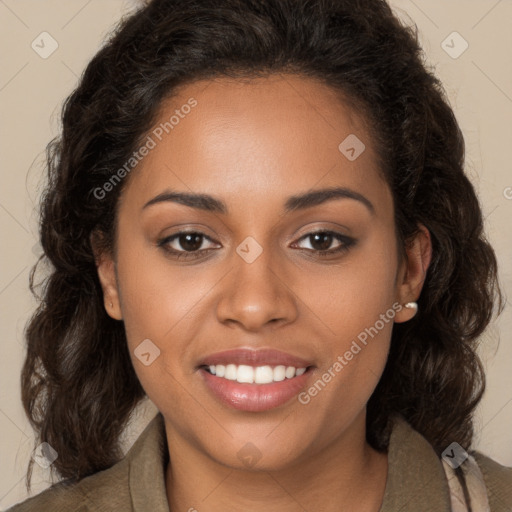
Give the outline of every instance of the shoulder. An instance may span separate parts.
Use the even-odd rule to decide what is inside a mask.
[[[8,512],[32,512],[44,510],[50,510],[54,512],[99,512],[105,510],[131,510],[130,498],[127,492],[128,468],[124,459],[108,469],[85,478],[76,483],[60,482],[40,493],[9,509]]]
[[[82,479],[78,482],[60,482],[39,494],[9,509],[8,512],[32,512],[44,510],[55,512],[99,512],[116,510],[131,511],[133,498],[145,505],[151,502],[156,504],[153,510],[158,509],[157,504],[163,510],[166,504],[165,487],[162,465],[165,444],[164,425],[162,415],[158,414],[147,426],[131,447],[123,459],[111,467]],[[150,498],[146,496],[146,489],[151,486],[156,489],[157,495]]]
[[[478,464],[483,476],[486,486],[491,510],[495,510],[512,511],[512,467],[506,467],[479,452],[473,452],[472,454]]]
[[[417,489],[418,496],[423,496],[426,488],[430,497],[427,504],[423,503],[421,499],[417,502],[412,499],[407,503],[413,504],[415,510],[450,510],[451,492],[449,474],[446,473],[446,464],[437,455],[429,442],[400,415],[396,415],[393,419],[393,427],[390,438],[388,453],[389,464],[387,494],[392,492],[398,496],[387,509],[381,508],[382,512],[389,510],[394,511],[403,507],[402,498],[403,489]],[[491,512],[512,512],[512,468],[504,466],[478,451],[470,451],[472,463],[463,463],[462,467],[471,498],[479,499],[483,490],[483,499],[488,501]],[[425,480],[420,489],[417,484],[421,479]],[[477,483],[485,484],[485,489]],[[432,504],[437,499],[439,503]]]

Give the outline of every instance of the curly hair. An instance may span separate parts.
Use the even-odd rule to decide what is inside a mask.
[[[119,438],[133,410],[145,395],[130,360],[123,323],[110,318],[105,311],[90,236],[97,236],[105,250],[115,250],[115,221],[119,197],[128,178],[99,200],[95,192],[128,160],[155,121],[160,105],[180,87],[197,80],[218,77],[252,78],[287,72],[321,81],[352,103],[369,123],[383,174],[393,194],[397,241],[403,251],[422,223],[430,232],[434,251],[415,318],[393,328],[389,357],[382,377],[367,405],[367,440],[377,451],[387,450],[392,415],[400,414],[429,441],[439,455],[454,439],[469,449],[473,438],[472,416],[485,388],[484,370],[476,352],[479,337],[502,304],[495,255],[484,234],[481,209],[473,187],[464,171],[464,139],[440,82],[425,64],[416,29],[401,22],[383,0],[153,0],[123,21],[88,65],[79,84],[63,105],[61,135],[47,146],[48,183],[41,201],[40,239],[50,271],[41,284],[40,304],[26,328],[27,352],[21,377],[23,405],[40,442],[48,442],[59,454],[52,466],[64,480],[76,481],[113,465],[122,457]],[[31,291],[37,293],[35,264],[30,277]],[[32,460],[27,470],[27,485],[30,489]]]

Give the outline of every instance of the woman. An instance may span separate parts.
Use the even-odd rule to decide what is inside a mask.
[[[42,204],[41,243],[53,267],[44,289],[41,305],[27,328],[28,351],[22,375],[23,404],[44,448],[41,454],[64,481],[11,510],[295,511],[508,510],[512,507],[512,471],[471,449],[473,438],[472,416],[484,390],[484,371],[475,351],[477,340],[491,319],[494,302],[501,306],[495,255],[483,235],[481,211],[473,188],[464,173],[464,140],[438,80],[425,69],[415,32],[402,26],[384,1],[296,0],[153,1],[122,23],[114,37],[93,59],[64,109],[62,138],[49,148],[49,184]],[[160,411],[123,459],[118,439],[135,407],[147,395]]]

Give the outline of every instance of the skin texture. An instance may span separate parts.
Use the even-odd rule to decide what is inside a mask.
[[[295,398],[282,406],[259,413],[237,411],[217,401],[204,384],[196,366],[205,355],[235,348],[276,348],[312,362],[315,367],[308,380],[308,388],[346,352],[357,335],[374,324],[396,301],[402,305],[419,297],[431,256],[431,242],[425,227],[407,248],[407,258],[398,257],[392,196],[377,167],[377,157],[363,119],[329,87],[307,78],[287,74],[242,81],[224,78],[188,84],[162,106],[157,124],[165,121],[192,96],[198,103],[149,153],[131,174],[118,206],[116,255],[101,254],[97,262],[108,314],[124,322],[133,364],[146,393],[164,416],[171,461],[166,472],[167,493],[171,509],[275,511],[317,510],[338,511],[342,502],[347,510],[379,511],[387,476],[387,456],[372,449],[365,440],[365,407],[384,369],[391,339],[391,321],[305,406]],[[306,209],[283,214],[284,202],[291,196],[333,186],[349,188],[371,201],[374,212],[355,199],[334,199]],[[143,208],[149,200],[168,190],[209,194],[226,202],[228,213],[208,212],[168,201]],[[197,259],[178,260],[157,245],[159,240],[183,230],[204,233],[207,237],[196,246],[210,250]],[[320,245],[306,235],[319,229],[337,232],[356,240],[346,251],[323,258],[314,252]],[[135,348],[148,337],[161,350],[159,358],[146,367],[134,355]],[[365,143],[366,150],[354,161],[349,161],[337,147],[351,133]],[[254,262],[248,263],[235,252],[238,245],[250,235],[264,250]],[[236,454],[249,442],[257,448],[259,460],[248,469]],[[403,308],[393,319],[397,322],[409,321],[415,311]],[[177,238],[166,246],[184,252]],[[341,246],[334,238],[328,249]]]

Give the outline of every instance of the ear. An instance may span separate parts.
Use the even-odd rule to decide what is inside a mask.
[[[407,321],[415,316],[417,308],[413,307],[405,307],[405,304],[416,302],[420,295],[432,257],[432,246],[430,234],[427,228],[423,225],[419,225],[419,230],[412,240],[410,240],[406,247],[406,257],[402,263],[398,274],[397,289],[397,296],[398,302],[402,305],[402,309],[395,314],[395,322],[399,323]]]
[[[98,275],[103,292],[104,306],[107,313],[111,318],[118,320],[122,320],[122,314],[120,304],[115,262],[110,251],[105,250],[101,241],[101,236],[97,233],[92,233],[90,237],[90,241],[93,251],[95,259]]]

